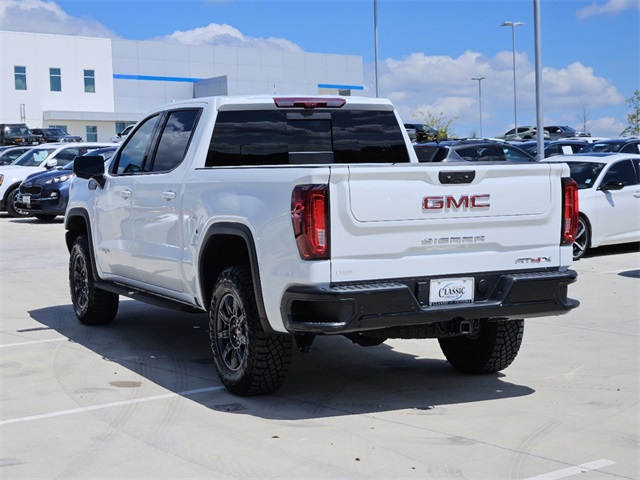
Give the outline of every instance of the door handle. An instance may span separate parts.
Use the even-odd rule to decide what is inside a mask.
[[[124,190],[120,191],[120,196],[124,199],[129,199],[131,196],[132,192],[129,190]]]
[[[162,198],[168,201],[174,200],[176,197],[176,193],[172,191],[166,191],[161,193]]]

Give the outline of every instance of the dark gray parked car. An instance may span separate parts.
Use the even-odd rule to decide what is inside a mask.
[[[32,133],[26,124],[22,123],[16,124],[0,124],[0,145],[14,145],[18,146],[29,145],[38,145],[43,142],[43,137],[40,135],[36,135]]]
[[[60,128],[34,128],[30,131],[35,134],[42,135],[44,139],[44,142],[54,143],[75,142],[82,142],[82,137],[74,135],[69,135],[67,132]]]
[[[431,142],[418,144],[414,144],[414,148],[419,161],[422,162],[451,162],[474,161],[490,161],[531,162],[536,160],[532,155],[509,143],[474,139],[467,139],[465,140],[450,140],[439,142]]]
[[[546,126],[542,128],[549,132],[549,139],[553,140],[554,139],[566,138],[579,137],[591,137],[591,132],[581,131],[577,130],[569,126],[560,126],[554,125],[552,126]]]

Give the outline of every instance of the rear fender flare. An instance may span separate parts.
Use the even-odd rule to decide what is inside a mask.
[[[265,333],[275,333],[269,323],[264,305],[260,276],[260,272],[254,237],[250,229],[246,225],[230,222],[220,222],[210,226],[203,236],[198,259],[198,280],[205,308],[209,309],[210,296],[217,277],[224,268],[238,263],[237,258],[225,258],[216,263],[214,278],[209,278],[206,273],[210,266],[209,262],[212,258],[215,241],[224,237],[228,239],[234,237],[238,241],[243,243],[246,250],[246,263],[250,268],[258,313]]]

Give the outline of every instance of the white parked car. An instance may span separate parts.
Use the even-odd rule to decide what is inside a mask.
[[[110,141],[114,143],[120,143],[124,141],[135,125],[131,124],[124,128],[122,131],[111,137],[110,136]]]
[[[640,241],[640,154],[606,154],[590,153],[559,156],[553,157],[553,161],[561,161],[568,164],[573,179],[577,182],[579,190],[579,227],[573,250],[575,259],[582,257],[588,249],[606,245],[634,242]]]
[[[508,131],[503,135],[497,136],[498,139],[511,140],[529,140],[537,138],[537,131],[536,127],[530,126],[523,126],[517,128],[517,134],[515,128]],[[550,139],[549,133],[547,130],[543,130],[543,137],[546,141]]]
[[[75,159],[76,156],[83,155],[92,150],[114,145],[113,143],[81,142],[72,143],[48,143],[38,147],[33,147],[18,157],[9,165],[0,166],[0,211],[7,211],[11,217],[22,217],[27,215],[15,207],[16,199],[21,182],[31,174],[42,171],[51,169],[59,165],[64,165]]]

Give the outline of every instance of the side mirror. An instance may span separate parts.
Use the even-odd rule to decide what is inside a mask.
[[[45,168],[47,169],[51,169],[57,166],[57,160],[55,159],[49,159],[45,164]]]
[[[103,157],[98,155],[85,155],[77,157],[74,161],[73,172],[79,178],[89,180],[93,179],[103,188],[106,182],[104,161]]]
[[[120,139],[122,137],[122,133],[120,132],[118,132],[117,135]]]
[[[624,188],[624,184],[622,182],[610,181],[602,185],[601,185],[599,189],[603,191],[615,191],[620,190]]]

